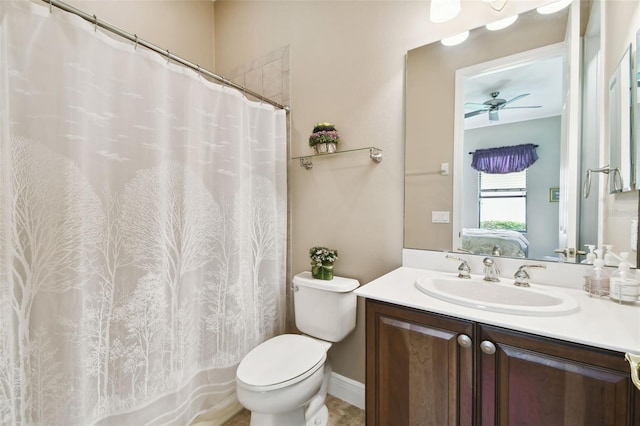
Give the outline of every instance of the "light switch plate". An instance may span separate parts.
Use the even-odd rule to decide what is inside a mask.
[[[432,223],[450,223],[450,212],[448,211],[432,211]]]

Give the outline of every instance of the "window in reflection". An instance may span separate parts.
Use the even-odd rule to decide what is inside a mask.
[[[527,232],[526,215],[527,187],[527,174],[525,170],[520,172],[501,174],[488,174],[483,172],[479,172],[479,228],[484,229],[512,230],[522,232]]]

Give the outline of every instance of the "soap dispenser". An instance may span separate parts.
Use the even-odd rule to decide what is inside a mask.
[[[580,263],[585,264],[593,264],[593,262],[596,258],[596,254],[594,252],[595,245],[588,244],[584,246],[587,247],[589,251],[586,255],[586,259],[585,259]]]
[[[604,251],[603,250],[604,255],[603,257],[605,266],[617,266],[620,260],[621,260],[619,256],[615,254],[612,250],[612,245],[603,245]]]
[[[588,269],[584,277],[585,281],[583,288],[590,296],[596,296],[600,297],[609,295],[610,283],[610,275],[607,270],[603,267],[604,261],[597,257],[593,262],[593,266]]]
[[[628,256],[628,252],[621,252],[618,259],[620,259],[617,270],[612,273],[610,279],[610,291],[609,296],[613,301],[622,302],[633,303],[637,301],[640,294],[640,283],[637,278],[635,270],[631,272],[629,263],[627,260]]]

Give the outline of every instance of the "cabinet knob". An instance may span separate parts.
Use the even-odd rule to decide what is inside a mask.
[[[460,334],[459,336],[458,334],[457,340],[460,346],[464,348],[468,348],[471,347],[472,343],[472,341],[470,337],[464,334]]]
[[[483,353],[490,355],[494,354],[496,352],[496,348],[494,344],[491,342],[486,340],[482,342],[481,341],[480,347]]]

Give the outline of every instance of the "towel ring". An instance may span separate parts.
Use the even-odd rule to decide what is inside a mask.
[[[589,197],[590,193],[591,183],[591,173],[603,173],[608,175],[612,172],[613,176],[614,192],[621,192],[623,185],[620,169],[616,167],[617,168],[611,168],[607,165],[596,169],[587,169],[585,182],[583,188],[583,195],[585,199]]]

